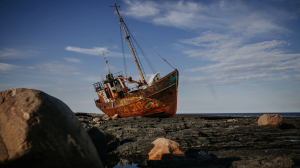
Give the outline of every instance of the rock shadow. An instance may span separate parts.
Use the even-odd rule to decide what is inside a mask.
[[[284,130],[288,129],[292,129],[296,128],[293,124],[281,123],[283,124],[279,127]]]
[[[104,134],[99,130],[95,127],[93,127],[87,131],[94,145],[96,150],[97,150],[98,155],[102,162],[104,167],[107,163],[107,160],[105,155],[106,153],[107,144],[105,134]]]
[[[120,140],[120,145],[122,145],[126,143],[133,142],[135,141],[131,139],[125,139],[121,141]]]
[[[107,165],[107,161],[106,154],[107,153],[114,150],[120,145],[120,141],[114,136],[108,133],[106,133],[102,131],[95,127],[93,127],[87,131],[97,151],[98,155],[102,162],[104,167]]]
[[[300,159],[292,159],[294,163],[294,167],[298,167],[299,166],[300,168]]]
[[[208,135],[206,133],[200,132],[199,131],[198,136],[203,137],[208,137]]]

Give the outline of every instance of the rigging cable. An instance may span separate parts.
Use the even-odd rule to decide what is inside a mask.
[[[134,41],[141,52],[149,66],[154,74],[158,73],[157,72],[155,68],[145,53],[140,46],[137,41],[134,37],[133,35],[132,37],[132,34],[128,28],[127,27],[125,23],[125,25],[126,27],[128,32],[131,36],[133,40]]]
[[[123,59],[124,64],[126,79],[128,75],[127,72],[127,68],[126,64],[125,53],[124,48],[122,34],[121,25],[120,23],[120,28],[121,42],[122,45]]]
[[[129,38],[130,44],[131,42],[132,49],[133,49],[136,56],[138,62],[140,66],[142,73],[145,79],[146,75],[142,65],[139,57],[134,45],[132,40],[130,39],[132,38]],[[133,34],[130,34],[130,32],[128,32],[128,29],[125,23],[124,24],[124,20],[123,23],[125,26],[125,27],[127,30],[129,37]]]
[[[137,33],[133,31],[138,37],[152,49],[155,53],[159,56],[170,66],[174,69],[176,69],[169,63],[158,53],[146,42],[144,42],[146,41],[142,39]],[[129,30],[129,27],[128,28]]]
[[[134,45],[132,40],[131,39],[130,37],[129,39],[132,45],[132,47],[134,51],[140,66],[143,74],[145,79],[146,75],[141,62],[137,52]]]

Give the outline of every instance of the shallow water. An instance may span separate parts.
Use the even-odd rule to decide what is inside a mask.
[[[130,158],[127,160],[128,159],[124,159],[117,157],[111,157],[113,158],[108,158],[108,163],[107,168],[139,168],[138,163],[136,163],[136,161],[138,162],[137,160],[141,161],[141,158]]]
[[[130,164],[126,164],[122,165],[118,164],[112,168],[138,168],[137,164],[138,165],[139,164],[132,163]]]

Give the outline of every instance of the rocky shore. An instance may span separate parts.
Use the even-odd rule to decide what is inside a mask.
[[[283,118],[283,123],[279,128],[274,128],[267,126],[259,126],[257,123],[259,117],[222,117],[194,115],[177,115],[172,118],[145,118],[141,117],[123,118],[116,120],[102,120],[103,114],[79,113],[74,113],[85,128],[90,128],[94,127],[106,133],[114,136],[118,144],[113,147],[108,149],[106,154],[107,162],[107,167],[112,167],[119,163],[121,158],[137,164],[142,167],[300,167],[300,118]],[[163,137],[179,143],[186,156],[185,159],[155,161],[147,161],[142,157],[143,149],[152,142],[158,138]]]
[[[11,89],[0,92],[0,167],[7,168],[15,167],[50,168],[54,167],[61,168],[79,168],[83,167],[110,168],[119,165],[149,168],[165,168],[170,167],[174,168],[191,167],[246,167],[250,168],[257,167],[271,168],[278,167],[300,167],[300,118],[283,118],[279,115],[266,114],[260,117],[224,117],[193,115],[177,115],[172,118],[150,118],[142,117],[120,118],[116,115],[110,118],[101,114],[73,113],[69,107],[60,100],[39,90],[20,88]]]

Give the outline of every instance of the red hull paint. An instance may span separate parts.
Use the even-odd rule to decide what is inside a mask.
[[[104,113],[110,116],[117,114],[121,117],[133,117],[137,116],[158,117],[172,117],[176,114],[177,108],[177,103],[178,81],[178,71],[174,69],[174,71],[154,83],[149,87],[145,89],[141,89],[135,93],[131,93],[128,97],[122,99],[118,99],[113,102],[106,103],[102,103],[98,100],[95,101],[96,106]]]

